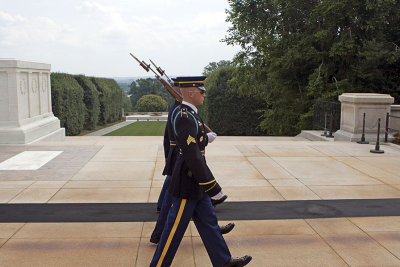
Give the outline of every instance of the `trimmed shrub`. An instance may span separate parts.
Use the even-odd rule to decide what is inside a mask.
[[[135,110],[139,112],[160,112],[167,111],[168,107],[168,106],[167,102],[160,96],[156,95],[149,94],[151,95],[146,95],[141,97],[137,102],[136,107],[135,105]]]
[[[121,120],[122,112],[122,95],[123,93],[121,89],[118,85],[115,80],[111,79],[103,78],[96,78],[92,77],[91,80],[94,84],[99,93],[100,111],[99,123],[104,124]]]
[[[77,80],[77,81],[84,91],[84,96],[83,101],[85,105],[86,109],[86,114],[84,128],[90,130],[95,129],[98,123],[99,119],[100,111],[99,94],[95,86],[89,78],[83,75],[77,75],[73,77]]]
[[[53,111],[54,115],[60,119],[61,128],[63,126],[66,130],[66,135],[76,135],[80,133],[83,128],[85,122],[86,110],[85,106],[83,101],[84,93],[82,88],[72,75],[67,74],[63,73],[51,73],[52,106]]]
[[[90,130],[95,129],[98,123],[105,124],[121,120],[122,114],[123,101],[129,102],[129,98],[127,98],[118,84],[112,79],[88,77],[81,75],[73,75],[62,73],[51,73],[52,100],[52,107],[54,115],[60,119],[61,127],[65,127],[67,135],[78,135],[84,128]]]

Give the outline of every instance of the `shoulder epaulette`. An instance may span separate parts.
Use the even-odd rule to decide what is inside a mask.
[[[176,129],[176,121],[178,117],[178,116],[187,118],[191,117],[193,119],[196,126],[196,136],[198,132],[198,125],[197,120],[194,116],[194,115],[187,111],[187,108],[183,107],[184,108],[181,108],[180,112],[177,112],[175,116],[173,118],[173,127],[175,135],[178,135]]]

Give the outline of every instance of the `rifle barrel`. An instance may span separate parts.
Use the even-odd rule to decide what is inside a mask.
[[[150,64],[147,64],[143,61],[141,61],[131,53],[130,54],[140,65],[142,67],[148,72],[151,70],[155,75],[156,77],[167,90],[174,98],[180,102],[182,102],[183,98],[180,92],[175,90],[173,86],[171,85],[172,81],[171,80],[166,74],[164,70],[163,70],[159,67],[150,59],[149,59],[152,65],[153,64],[156,69],[160,74],[159,76],[153,69],[152,69]],[[204,126],[207,133],[212,131],[205,123]],[[160,77],[164,75],[167,77],[168,81],[164,80],[164,79]]]
[[[142,67],[148,72],[149,71],[150,65],[147,64],[143,61],[141,61],[131,53],[130,54],[140,65]]]

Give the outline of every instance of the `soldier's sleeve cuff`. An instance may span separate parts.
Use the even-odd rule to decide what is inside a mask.
[[[216,181],[214,185],[213,183],[213,186],[205,190],[206,193],[211,197],[212,197],[218,194],[221,190],[221,188],[217,182]]]

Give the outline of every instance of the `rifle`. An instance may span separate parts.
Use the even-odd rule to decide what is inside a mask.
[[[143,61],[141,61],[131,53],[130,54],[140,65],[142,67],[148,72],[151,70],[155,75],[156,77],[172,96],[178,101],[182,103],[183,98],[180,92],[175,89],[172,85],[173,82],[171,80],[166,74],[164,70],[163,70],[159,67],[150,59],[150,61],[154,66],[159,73],[161,75],[159,75],[151,68],[150,64],[147,64]],[[204,125],[206,133],[211,132],[213,131],[205,124]],[[166,76],[168,80],[167,81],[160,77],[164,75]]]
[[[148,72],[151,70],[155,75],[156,77],[167,90],[174,98],[180,102],[182,102],[183,98],[179,91],[178,91],[171,85],[172,81],[171,81],[168,76],[168,81],[165,80],[160,77],[165,73],[165,72],[160,69],[162,68],[157,68],[157,71],[159,71],[161,75],[161,76],[156,73],[151,67],[150,64],[147,64],[143,61],[141,61],[131,53],[130,54],[140,65],[142,67]]]

